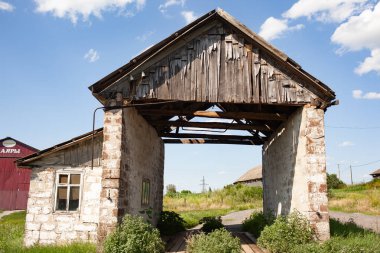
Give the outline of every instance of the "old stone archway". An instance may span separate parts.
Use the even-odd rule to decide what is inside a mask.
[[[263,145],[264,211],[279,214],[286,214],[295,209],[306,215],[316,230],[320,240],[329,238],[324,130],[324,112],[333,102],[335,95],[331,89],[305,71],[289,57],[266,42],[222,10],[215,10],[205,15],[144,52],[123,66],[90,87],[95,97],[105,106],[114,106],[105,111],[103,154],[103,173],[101,207],[98,235],[101,239],[112,229],[124,213],[137,213],[136,204],[140,198],[140,183],[136,184],[136,173],[153,175],[152,186],[159,191],[158,200],[151,204],[154,210],[161,210],[164,144],[226,144]],[[181,127],[247,130],[247,135],[222,135],[185,133],[177,131]],[[235,123],[193,121],[195,117],[234,119]],[[222,112],[206,111],[211,107],[217,105]]]
[[[25,245],[79,241],[102,241],[126,213],[139,214],[142,209],[151,208],[156,215],[162,208],[163,181],[165,144],[217,144],[262,145],[264,201],[264,211],[276,214],[287,214],[293,210],[298,210],[308,218],[315,229],[320,240],[329,239],[329,219],[326,180],[324,113],[329,106],[336,104],[334,91],[305,71],[295,62],[286,55],[272,46],[222,10],[213,10],[142,53],[127,64],[90,86],[92,93],[105,106],[104,128],[77,137],[19,160],[18,165],[33,168],[26,220]],[[222,135],[178,131],[182,127],[242,130],[246,134]],[[212,119],[230,119],[233,123],[206,120],[196,120],[202,117]],[[219,107],[219,111],[207,110],[214,106]],[[155,214],[153,222],[158,218]]]

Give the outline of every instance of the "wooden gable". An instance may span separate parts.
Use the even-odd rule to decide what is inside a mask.
[[[97,97],[105,100],[114,97],[116,93],[122,93],[124,98],[138,100],[154,99],[225,103],[285,104],[307,104],[318,100],[322,103],[327,103],[335,98],[335,94],[326,86],[301,69],[297,64],[281,52],[274,48],[223,11],[217,10],[213,19],[209,17],[202,17],[191,26],[187,28],[190,32],[176,33],[174,36],[183,38],[167,40],[147,51],[132,61],[127,67],[119,69],[119,73],[124,73],[117,80],[113,80],[104,86],[107,81],[107,77],[95,84],[91,88]],[[100,91],[96,91],[96,87],[101,82],[105,88]]]

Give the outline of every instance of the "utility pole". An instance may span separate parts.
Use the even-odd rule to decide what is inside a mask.
[[[200,184],[202,187],[202,193],[205,193],[206,191],[206,186],[209,185],[205,183],[205,179],[203,175],[203,179],[201,180],[201,184]]]
[[[338,179],[342,179],[340,177],[340,164],[337,164],[338,168]]]
[[[352,167],[350,164],[350,171],[351,181],[351,185],[353,185],[352,171]]]

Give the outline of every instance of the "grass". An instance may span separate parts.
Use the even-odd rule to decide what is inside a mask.
[[[164,196],[164,210],[173,211],[179,213],[186,223],[184,227],[189,228],[199,225],[199,220],[204,217],[215,216],[221,216],[234,211],[253,209],[262,207],[262,187],[253,187],[237,184],[239,185],[231,185],[227,186],[222,189],[206,193],[178,193]]]
[[[332,189],[329,194],[329,207],[331,210],[351,213],[356,212],[372,215],[380,215],[380,180],[374,180],[368,183],[350,186],[340,189]]]
[[[25,221],[25,212],[18,212],[3,217],[0,221],[0,253],[19,253],[23,252],[28,253],[85,253],[96,252],[96,247],[94,244],[86,243],[72,243],[74,244],[55,246],[57,245],[49,246],[37,245],[33,247],[27,248],[23,248],[23,240]]]

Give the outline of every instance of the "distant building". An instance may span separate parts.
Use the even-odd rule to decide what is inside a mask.
[[[38,150],[15,139],[10,137],[0,139],[0,210],[15,210],[26,209],[29,189],[31,170],[27,168],[18,168],[15,162],[18,159],[31,154],[37,152]]]
[[[377,169],[377,170],[373,172],[370,174],[374,179],[379,178],[380,178],[380,169]]]
[[[241,183],[251,186],[258,186],[262,187],[262,166],[260,165],[257,166],[249,170],[245,173],[238,179],[233,183],[235,184]]]

